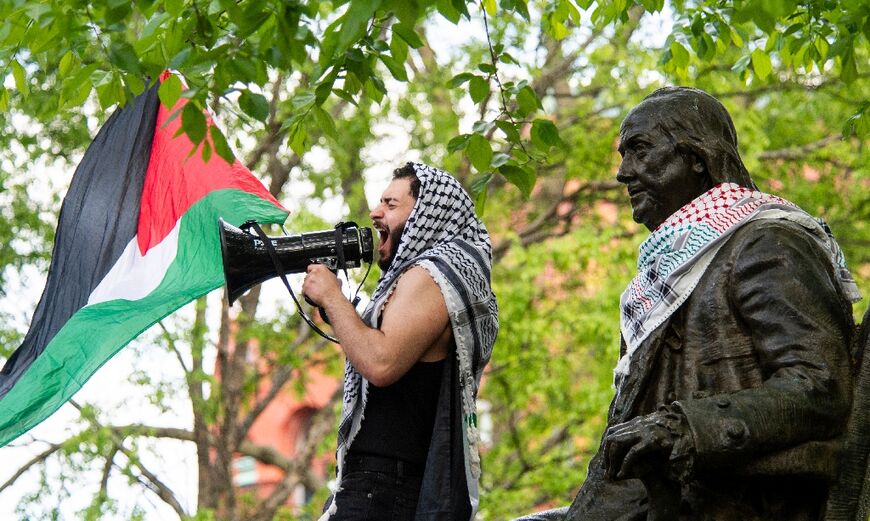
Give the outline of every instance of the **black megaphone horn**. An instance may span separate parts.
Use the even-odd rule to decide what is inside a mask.
[[[220,241],[228,299],[230,304],[252,287],[266,280],[280,275],[278,266],[287,274],[305,272],[308,265],[315,263],[323,264],[333,271],[359,267],[363,261],[371,264],[373,257],[373,244],[371,228],[365,227],[360,228],[354,223],[340,223],[335,229],[283,236],[271,237],[250,232],[257,227],[256,221],[247,221],[240,227],[236,227],[219,218]],[[273,253],[264,242],[264,239],[271,242]]]

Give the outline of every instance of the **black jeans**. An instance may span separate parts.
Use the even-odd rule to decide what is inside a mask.
[[[397,473],[365,470],[348,469],[343,477],[340,490],[335,495],[337,512],[329,521],[413,521],[422,481],[421,477],[401,475]]]

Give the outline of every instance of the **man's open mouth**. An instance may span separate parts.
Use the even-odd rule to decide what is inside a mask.
[[[373,224],[373,226],[378,235],[379,243],[382,244],[388,239],[389,234],[388,230],[384,226],[377,224]]]

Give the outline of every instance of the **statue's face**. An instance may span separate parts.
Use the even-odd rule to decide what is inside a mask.
[[[657,126],[658,116],[655,103],[646,102],[633,110],[622,124],[619,149],[622,159],[616,179],[627,186],[635,221],[644,225],[652,231],[677,210],[710,188],[709,178],[703,164],[694,154],[681,152],[677,150],[674,142]]]

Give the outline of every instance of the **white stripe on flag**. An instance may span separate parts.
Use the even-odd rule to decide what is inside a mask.
[[[181,220],[179,220],[170,232],[160,243],[153,247],[143,256],[139,252],[137,235],[132,239],[116,263],[94,290],[89,297],[87,305],[118,299],[137,300],[145,297],[158,287],[177,254],[179,232]]]

